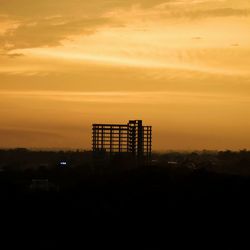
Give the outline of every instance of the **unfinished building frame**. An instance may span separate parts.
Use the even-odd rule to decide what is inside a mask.
[[[152,145],[152,126],[142,126],[142,120],[131,120],[126,124],[92,124],[92,144],[93,152],[97,153],[100,152],[112,154],[119,154],[126,153],[131,155],[136,158],[141,158],[148,159],[151,157]]]

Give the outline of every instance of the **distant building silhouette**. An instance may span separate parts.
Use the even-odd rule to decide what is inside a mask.
[[[92,145],[93,151],[95,156],[107,155],[108,153],[109,156],[126,154],[134,158],[139,159],[149,160],[151,158],[152,144],[152,126],[142,126],[142,120],[131,120],[126,124],[92,124]]]

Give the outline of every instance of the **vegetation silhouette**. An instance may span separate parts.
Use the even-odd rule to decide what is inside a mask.
[[[246,221],[249,217],[250,165],[250,152],[246,150],[235,152],[230,151],[212,152],[208,151],[196,152],[181,152],[153,153],[151,165],[141,165],[119,157],[112,160],[93,160],[91,152],[87,151],[33,151],[25,149],[0,150],[0,186],[2,225],[11,226],[11,232],[3,237],[8,243],[9,247],[14,243],[35,249],[45,249],[66,247],[75,248],[80,245],[87,248],[103,247],[116,248],[161,249],[165,249],[172,243],[176,245],[181,244],[185,236],[192,240],[193,234],[205,236],[205,232],[211,225],[210,238],[218,230],[222,229],[226,232],[228,223],[236,222],[240,217]],[[66,166],[59,163],[66,162]]]

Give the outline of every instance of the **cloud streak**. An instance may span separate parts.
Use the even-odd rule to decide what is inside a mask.
[[[95,32],[98,27],[102,26],[112,22],[107,18],[103,18],[88,18],[77,20],[71,20],[57,21],[52,19],[46,20],[37,20],[33,23],[25,23],[15,28],[5,32],[4,37],[1,43],[2,46],[6,51],[11,50],[23,48],[28,48],[48,46],[55,46],[60,45],[60,41],[64,39],[69,35],[76,34],[89,35]]]
[[[105,1],[95,0],[88,4],[84,1],[73,0],[62,0],[59,4],[55,1],[49,0],[39,0],[35,1],[27,0],[22,1],[16,0],[11,1],[0,1],[1,7],[0,14],[2,13],[0,20],[0,25],[1,29],[0,36],[0,49],[7,51],[20,48],[29,48],[49,46],[57,46],[61,44],[61,41],[72,35],[88,35],[92,34],[105,26],[111,26],[122,25],[126,26],[132,21],[138,20],[146,18],[155,20],[157,19],[168,19],[172,20],[181,18],[200,19],[214,17],[248,17],[250,14],[250,8],[233,8],[224,1],[173,1],[151,0],[125,1]],[[214,7],[210,8],[212,3]],[[185,8],[188,4],[189,8]]]
[[[165,103],[183,101],[196,101],[198,102],[202,100],[219,102],[223,102],[229,99],[235,102],[241,102],[250,103],[247,96],[244,98],[238,96],[238,97],[228,94],[211,94],[201,93],[169,91],[162,91],[158,92],[154,91],[140,92],[139,91],[135,92],[122,91],[116,92],[78,92],[48,91],[1,91],[0,95],[3,98],[14,98],[50,100],[52,101],[80,103],[129,103],[133,104],[138,103],[144,104],[149,103],[159,103],[157,104]]]

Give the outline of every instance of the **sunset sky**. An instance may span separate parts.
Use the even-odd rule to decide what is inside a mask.
[[[130,119],[142,119],[146,125],[153,125],[153,149],[157,150],[242,149],[250,149],[250,0],[94,0],[90,1],[78,0],[0,0],[0,147],[73,148],[91,149],[91,123],[126,123]]]

